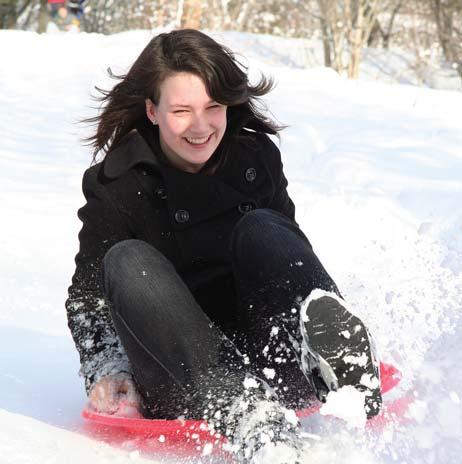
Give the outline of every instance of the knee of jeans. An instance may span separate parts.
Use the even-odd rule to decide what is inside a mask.
[[[134,239],[119,241],[109,249],[104,256],[102,269],[105,288],[107,290],[111,287],[110,283],[116,284],[130,281],[130,278],[146,269],[161,268],[167,266],[172,266],[169,260],[153,246],[143,241]]]
[[[231,238],[231,247],[233,248],[239,242],[243,240],[247,242],[261,242],[262,238],[272,230],[276,229],[285,221],[289,220],[279,213],[270,209],[263,209],[257,209],[245,214],[238,222],[234,228]]]
[[[230,251],[233,256],[240,253],[248,254],[256,251],[276,253],[279,252],[285,254],[291,249],[294,253],[312,251],[311,245],[308,239],[295,222],[289,218],[278,212],[270,209],[258,209],[244,215],[236,225],[231,236],[230,245]]]
[[[234,232],[240,232],[264,227],[267,223],[271,222],[273,218],[277,213],[269,209],[265,209],[256,209],[245,214],[237,223],[234,229]]]

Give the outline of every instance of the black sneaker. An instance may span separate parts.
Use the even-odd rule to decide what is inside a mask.
[[[361,320],[349,312],[345,307],[345,302],[335,294],[319,290],[314,290],[302,305],[300,316],[300,325],[303,338],[301,359],[303,372],[312,386],[319,400],[325,402],[329,391],[336,391],[341,387],[349,385],[353,386],[358,390],[366,393],[365,402],[365,411],[368,419],[380,413],[382,402],[380,383],[379,365],[375,355],[370,335]]]

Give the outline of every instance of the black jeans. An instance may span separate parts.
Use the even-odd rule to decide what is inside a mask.
[[[258,209],[245,215],[236,225],[230,240],[232,260],[229,279],[232,283],[223,286],[223,307],[233,305],[235,310],[224,317],[212,320],[218,309],[201,307],[197,300],[204,300],[204,289],[190,288],[167,259],[151,245],[138,240],[127,240],[114,245],[106,254],[103,265],[105,295],[110,303],[114,324],[131,363],[134,377],[144,402],[146,416],[172,418],[182,415],[202,418],[209,402],[240,394],[245,376],[250,373],[268,383],[287,407],[300,407],[309,396],[310,387],[299,367],[299,304],[315,287],[338,293],[337,287],[315,255],[307,238],[295,223],[277,212],[266,209]],[[195,293],[203,296],[195,299]]]

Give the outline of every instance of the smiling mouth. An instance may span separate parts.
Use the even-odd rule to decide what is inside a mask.
[[[200,138],[196,138],[186,137],[184,138],[188,143],[189,144],[193,146],[201,146],[206,145],[209,141],[213,133],[205,137]]]

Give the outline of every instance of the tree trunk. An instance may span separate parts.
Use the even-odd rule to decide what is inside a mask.
[[[460,63],[457,63],[457,65],[456,69],[458,73],[458,74],[462,81],[462,62],[458,62]]]
[[[448,59],[449,51],[448,46],[447,33],[444,29],[443,22],[443,14],[441,4],[441,0],[433,0],[433,7],[435,18],[436,23],[439,42],[442,49],[444,55],[446,59]]]
[[[38,33],[45,33],[47,29],[48,19],[49,21],[49,16],[47,6],[47,0],[40,0],[39,22],[38,25]]]
[[[221,4],[223,23],[223,29],[226,30],[230,30],[232,27],[232,23],[230,15],[229,6],[230,1],[228,0],[221,0]]]
[[[245,1],[244,3],[240,5],[239,12],[237,15],[235,22],[236,26],[237,26],[237,30],[242,31],[244,30],[246,22],[248,18],[248,16],[250,1]]]
[[[13,29],[15,28],[18,16],[16,1],[14,0],[0,0],[0,29]]]
[[[165,0],[159,0],[158,3],[156,10],[156,24],[158,28],[164,27],[165,23]]]
[[[333,55],[334,53],[333,62],[333,67],[339,74],[343,73],[344,69],[343,58],[343,35],[336,31],[333,38]]]
[[[352,26],[349,39],[350,43],[350,56],[348,70],[348,77],[351,79],[357,79],[359,75],[359,66],[361,58],[361,51],[363,43],[364,25],[364,3],[360,0],[357,5],[356,17],[354,20],[352,11],[349,13]]]
[[[378,19],[376,19],[372,28],[367,42],[367,46],[370,47],[377,47],[380,41],[384,43],[385,34],[384,33],[382,29],[382,27]]]
[[[395,20],[397,15],[403,4],[403,0],[399,0],[401,1],[398,1],[393,10],[389,21],[388,24],[386,31],[383,36],[383,48],[388,49],[389,49],[390,41]]]
[[[321,29],[322,35],[323,46],[324,58],[324,65],[327,67],[332,67],[332,53],[328,31],[327,23],[325,19],[326,18],[321,17],[320,20]]]
[[[184,0],[183,5],[183,9],[181,17],[180,26],[182,28],[196,29],[200,29],[202,13],[202,4],[201,0]]]

